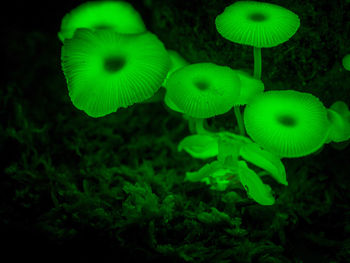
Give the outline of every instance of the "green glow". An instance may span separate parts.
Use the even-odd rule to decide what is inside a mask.
[[[239,177],[241,182],[243,186],[246,190],[249,197],[250,197],[260,204],[263,205],[273,205],[275,201],[274,197],[272,195],[270,186],[263,183],[259,176],[251,169],[250,169],[244,161],[240,161],[239,164]]]
[[[294,35],[300,26],[300,21],[297,15],[289,10],[277,5],[267,3],[252,1],[238,1],[233,4],[225,8],[224,12],[217,16],[215,21],[218,32],[225,38],[233,42],[241,44],[248,45],[255,47],[264,48],[276,46],[286,41]]]
[[[254,50],[254,78],[259,80],[261,79],[262,67],[261,49],[260,47],[254,47],[253,52]]]
[[[103,1],[97,2],[87,2],[75,8],[65,15],[61,24],[61,29],[58,35],[62,42],[67,38],[72,38],[75,32],[78,28],[99,29],[110,29],[118,33],[129,34],[133,34],[145,32],[146,29],[141,17],[138,13],[129,3],[120,1]]]
[[[347,54],[347,56],[346,54],[342,60],[342,64],[345,69],[349,71],[350,71],[350,54]]]
[[[244,114],[244,120],[247,132],[252,138],[255,141],[264,148],[281,157],[299,157],[304,156],[316,151],[325,143],[329,130],[329,123],[327,117],[327,110],[317,98],[310,94],[289,90],[284,91],[269,91],[257,96],[255,100],[246,107]]]
[[[168,71],[170,62],[168,54],[163,45],[156,36],[150,33],[135,35],[118,34],[110,30],[99,30],[93,31],[86,29],[78,29],[72,39],[65,40],[62,49],[62,68],[66,78],[70,97],[73,103],[77,108],[85,111],[89,116],[96,117],[100,117],[116,111],[119,107],[127,107],[135,103],[141,102],[153,96],[155,92],[159,89]]]
[[[236,103],[238,103],[235,105],[243,105],[247,104],[256,96],[264,91],[264,83],[259,79],[254,78],[254,77],[249,74],[248,73],[241,70],[235,70],[241,82],[241,86],[239,98]]]
[[[233,107],[240,94],[240,80],[236,73],[228,67],[220,66],[210,63],[199,63],[186,66],[174,72],[169,78],[167,82],[167,95],[172,102],[182,111],[192,117],[197,118],[208,118],[225,113]]]
[[[241,135],[245,135],[245,129],[242,116],[240,109],[240,107],[235,105],[234,107],[234,111],[236,118],[239,130]]]
[[[197,134],[195,135],[191,135],[186,137],[179,143],[178,147],[178,151],[180,151],[184,150],[192,156],[192,157],[197,158],[204,159],[217,156],[218,152],[218,137],[212,135],[204,134],[201,135]]]
[[[334,103],[333,103],[331,107],[328,109],[328,118],[331,124],[328,142],[332,141],[337,143],[346,141],[350,139],[350,112],[347,105],[342,101],[338,101]]]
[[[288,185],[285,168],[283,164],[279,158],[275,155],[267,151],[260,148],[258,144],[252,143],[248,143],[241,146],[240,155],[247,161],[269,172],[274,179],[278,182],[284,185]]]
[[[224,12],[217,16],[215,21],[217,30],[223,37],[233,42],[245,45],[249,45],[254,47],[254,77],[257,79],[261,79],[262,64],[261,59],[261,48],[266,48],[273,47],[285,42],[295,34],[300,25],[300,21],[297,15],[289,10],[277,5],[267,3],[252,1],[238,1],[233,4],[225,8]]]
[[[241,111],[239,105],[243,105],[246,104],[254,97],[258,94],[264,91],[264,85],[262,81],[260,79],[254,78],[252,76],[245,72],[240,70],[235,70],[240,80],[241,85],[239,98],[238,98],[234,107],[234,111],[239,129],[241,135],[245,135],[245,128],[243,123]]]
[[[184,113],[183,110],[180,109],[171,99],[168,94],[169,93],[166,93],[164,99],[164,103],[171,109],[175,111],[180,113]]]
[[[210,163],[205,165],[200,169],[198,171],[192,172],[187,172],[186,174],[185,181],[198,182],[203,182],[209,185],[210,185],[210,189],[220,191],[224,191],[231,182],[232,184],[232,180],[229,179],[232,173],[232,170],[228,168],[223,167],[221,163],[218,161],[214,161]]]
[[[170,59],[171,63],[169,72],[168,72],[167,76],[162,85],[163,86],[166,88],[166,82],[171,74],[177,70],[189,64],[179,53],[173,50],[168,50],[168,52]]]

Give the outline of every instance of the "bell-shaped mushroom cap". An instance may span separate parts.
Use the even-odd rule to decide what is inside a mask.
[[[152,96],[159,88],[169,70],[170,62],[168,54],[162,43],[155,35],[148,33],[133,35],[118,34],[110,30],[99,30],[93,31],[86,29],[78,29],[72,39],[66,39],[62,48],[61,61],[62,59],[62,68],[67,81],[70,98],[75,106],[79,109],[84,110],[89,116],[96,117],[100,117],[116,111],[119,107],[127,107],[135,103],[144,101]]]
[[[350,54],[347,54],[347,56],[346,54],[342,60],[342,64],[345,69],[349,71],[350,71]]]
[[[239,96],[240,92],[240,80],[236,73],[231,69],[229,67],[216,65],[212,63],[198,63],[196,64],[188,65],[174,72],[169,78],[167,82],[167,92],[166,96],[182,111],[189,116],[196,118],[208,118],[225,113],[232,108]]]
[[[174,111],[181,113],[184,113],[183,110],[182,110],[176,106],[176,104],[170,99],[169,95],[166,95],[169,93],[166,93],[164,97],[164,102],[166,105],[168,107]]]
[[[218,31],[224,38],[236,43],[262,48],[273,47],[285,42],[295,34],[300,25],[300,21],[297,15],[291,11],[280,6],[268,3],[252,1],[238,1],[233,4],[225,8],[224,12],[217,16],[215,23]]]
[[[329,142],[331,141],[336,142],[343,142],[349,139],[350,139],[350,112],[347,105],[342,101],[336,101],[328,110],[328,118],[330,122]]]
[[[111,29],[117,33],[132,34],[142,33],[147,31],[140,15],[129,3],[121,1],[97,1],[95,2],[88,2],[84,3],[67,13],[62,20],[61,29],[58,35],[62,42],[67,38],[72,38],[76,29],[80,28],[97,29]]]
[[[168,50],[168,52],[170,59],[171,63],[169,72],[168,72],[167,76],[162,85],[162,86],[166,88],[166,82],[170,75],[175,71],[189,64],[183,57],[179,55],[179,53],[173,50]]]
[[[173,72],[182,67],[189,64],[186,60],[179,55],[176,51],[172,50],[168,50],[168,52],[170,60],[170,68],[165,79],[164,80],[161,86],[162,86],[153,97],[148,100],[143,102],[144,103],[158,102],[159,101],[164,99],[165,104],[170,108],[178,112],[181,112],[170,100],[169,98],[165,96],[166,81]]]
[[[262,93],[264,90],[264,83],[260,80],[255,78],[246,72],[241,70],[235,70],[241,82],[241,86],[239,99],[237,100],[235,105],[242,105],[247,104],[258,94]]]
[[[312,153],[319,149],[325,142],[327,138],[329,129],[329,123],[327,117],[327,111],[323,104],[313,94],[299,92],[291,90],[283,91],[269,91],[257,96],[251,103],[246,106],[244,113],[244,121],[248,135],[258,144],[267,150],[281,157],[286,157],[291,158],[304,156]]]

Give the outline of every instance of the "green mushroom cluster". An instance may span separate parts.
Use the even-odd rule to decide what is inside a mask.
[[[232,42],[253,47],[254,61],[254,70],[252,75],[242,70],[212,63],[190,63],[173,50],[166,50],[163,43],[153,34],[148,32],[138,12],[129,3],[117,1],[86,2],[70,12],[63,18],[58,38],[63,42],[61,59],[63,72],[66,78],[70,98],[75,106],[93,117],[101,117],[136,103],[152,101],[151,96],[163,98],[168,108],[184,115],[189,122],[192,134],[184,138],[178,145],[178,151],[184,150],[194,158],[206,159],[215,158],[200,169],[186,174],[185,181],[203,182],[211,186],[212,190],[225,191],[233,184],[235,188],[239,185],[247,191],[249,197],[262,205],[273,205],[275,201],[271,188],[261,179],[265,175],[269,175],[280,184],[288,186],[287,175],[281,159],[285,158],[297,158],[309,155],[318,151],[327,143],[341,143],[350,141],[350,112],[346,102],[336,101],[328,110],[317,97],[309,93],[290,90],[266,90],[261,77],[262,69],[261,48],[272,48],[289,40],[297,31],[300,26],[300,19],[295,13],[283,7],[274,4],[254,1],[237,1],[227,7],[214,19],[217,30],[221,36]],[[214,131],[207,128],[206,120],[232,111],[236,118],[236,129],[231,131]],[[342,62],[345,69],[350,70],[350,56],[346,55]],[[263,171],[258,172],[252,168],[251,164]]]

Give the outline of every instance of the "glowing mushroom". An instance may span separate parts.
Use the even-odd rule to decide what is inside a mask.
[[[203,120],[214,116],[226,113],[235,105],[240,93],[240,81],[237,73],[228,67],[224,66],[220,66],[212,63],[198,63],[185,66],[171,74],[167,82],[167,90],[166,95],[171,103],[177,107],[177,111],[180,111],[189,116],[198,120],[197,123],[198,130],[204,131],[203,126]]]
[[[251,75],[244,71],[240,70],[235,70],[241,82],[241,87],[239,99],[236,101],[236,105],[243,105],[247,104],[258,94],[262,93],[264,90],[264,83],[260,80],[253,78]]]
[[[69,95],[73,103],[77,108],[85,111],[89,116],[96,117],[100,117],[116,111],[121,107],[127,107],[135,103],[141,102],[151,97],[159,88],[168,72],[170,63],[168,54],[162,43],[155,35],[148,33],[133,35],[118,34],[110,30],[99,30],[93,31],[86,29],[78,29],[72,39],[66,39],[62,48],[62,68],[68,84]]]
[[[173,50],[168,50],[168,52],[170,59],[171,62],[169,71],[166,78],[163,83],[162,86],[166,88],[166,82],[170,75],[177,70],[189,64],[179,53]]]
[[[97,1],[95,2],[88,2],[84,3],[67,13],[62,20],[60,32],[58,34],[59,38],[62,42],[67,38],[72,38],[75,31],[79,28],[87,28],[92,30],[97,29],[110,29],[118,33],[129,34],[135,34],[147,31],[140,15],[129,3],[121,1]]]
[[[281,157],[286,157],[291,158],[305,156],[314,152],[320,148],[326,141],[328,134],[330,125],[327,116],[327,110],[321,102],[313,94],[299,92],[291,90],[283,91],[269,91],[257,96],[245,109],[244,116],[244,121],[248,135],[263,148]]]
[[[224,66],[219,66],[212,63],[198,63],[196,64],[188,65],[174,72],[169,78],[167,82],[167,95],[176,106],[186,114],[195,118],[208,118],[225,113],[232,108],[239,96],[240,92],[240,80],[236,73],[228,67]]]
[[[348,54],[344,56],[342,60],[342,64],[345,69],[349,71],[350,71],[350,54]]]
[[[254,47],[254,78],[261,79],[261,48],[267,48],[276,46],[286,41],[294,35],[299,27],[300,23],[298,16],[289,10],[275,4],[252,1],[238,1],[233,4],[225,8],[224,12],[217,16],[215,23],[218,31],[223,37],[233,42],[245,45],[249,45]]]
[[[146,103],[153,102],[157,102],[163,100],[168,107],[175,111],[180,112],[182,112],[170,101],[169,97],[166,97],[165,94],[166,82],[170,75],[175,71],[180,68],[189,64],[179,53],[173,50],[168,50],[168,52],[170,60],[170,68],[165,79],[162,84],[161,87],[153,97],[146,101],[144,102]]]
[[[328,110],[328,117],[331,124],[329,135],[329,141],[337,142],[337,143],[346,141],[350,139],[350,112],[347,105],[342,101],[336,101],[338,102],[333,103],[331,107]]]

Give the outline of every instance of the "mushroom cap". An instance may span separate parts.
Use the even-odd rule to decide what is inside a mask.
[[[327,138],[329,130],[329,123],[327,117],[327,111],[323,104],[313,94],[299,92],[291,90],[286,90],[282,91],[269,91],[257,96],[251,103],[246,106],[244,113],[244,121],[247,132],[254,141],[267,150],[281,157],[285,157],[292,158],[305,156],[314,152],[320,148],[325,142]]]
[[[164,102],[166,106],[174,111],[181,113],[184,113],[183,110],[182,110],[179,108],[178,107],[170,98],[168,94],[167,96],[168,93],[166,93],[164,97]]]
[[[217,16],[215,21],[218,32],[225,38],[236,43],[262,48],[273,47],[285,42],[295,34],[300,25],[300,21],[297,15],[291,11],[275,4],[252,1],[238,1],[233,4],[225,8],[224,12]]]
[[[66,14],[62,20],[60,32],[58,34],[59,39],[63,42],[67,38],[72,38],[76,29],[80,28],[99,29],[111,29],[117,33],[132,34],[142,33],[146,31],[146,28],[140,15],[129,3],[121,1],[97,1],[95,2],[87,2],[80,5]]]
[[[241,86],[239,99],[237,100],[235,105],[242,105],[247,104],[258,94],[262,93],[264,90],[264,83],[260,80],[255,78],[246,72],[241,70],[235,70],[241,82]]]
[[[334,103],[333,103],[331,107],[328,109],[328,118],[330,122],[329,143],[330,141],[337,142],[343,142],[349,139],[350,139],[350,112],[347,105],[342,101],[338,101]]]
[[[350,54],[347,54],[347,56],[346,54],[342,60],[342,64],[345,69],[349,71],[350,71]]]
[[[148,33],[133,35],[118,34],[110,30],[98,30],[92,31],[88,29],[78,29],[75,33],[73,39],[66,39],[63,44],[61,58],[62,64],[62,68],[68,84],[69,95],[73,103],[77,108],[85,111],[89,116],[96,117],[100,117],[116,111],[121,107],[127,107],[135,103],[141,102],[151,97],[160,87],[169,69],[170,61],[167,52],[162,43],[155,35]]]
[[[175,71],[189,64],[179,53],[173,50],[168,50],[168,52],[170,59],[171,63],[169,72],[168,72],[167,76],[162,85],[162,86],[166,88],[166,82],[170,75]]]
[[[190,116],[196,118],[208,118],[225,113],[233,107],[240,94],[240,80],[236,73],[230,68],[225,66],[221,66],[211,63],[198,63],[185,66],[171,74],[167,82],[167,91],[166,95],[181,111]]]

